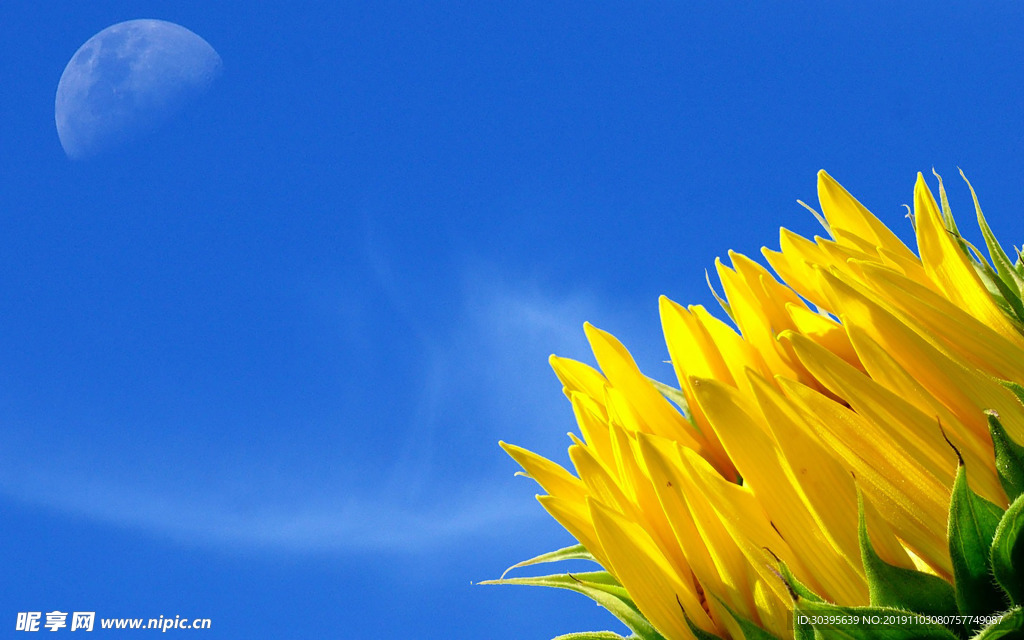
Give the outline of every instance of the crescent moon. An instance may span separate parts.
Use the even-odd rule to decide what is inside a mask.
[[[89,39],[79,48],[65,67],[57,87],[54,112],[57,131],[62,146],[68,158],[77,159],[92,156],[133,139],[141,133],[155,128],[193,99],[205,92],[222,71],[221,57],[204,39],[182,26],[157,19],[139,19],[126,21],[107,27]]]

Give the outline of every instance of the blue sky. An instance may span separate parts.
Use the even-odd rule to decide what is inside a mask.
[[[770,9],[750,3],[567,3],[97,2],[9,2],[0,9],[0,356],[0,627],[13,630],[17,611],[92,610],[105,617],[211,617],[210,638],[310,637],[535,638],[618,625],[582,597],[545,590],[471,586],[522,559],[572,542],[533,500],[534,488],[496,446],[502,438],[562,460],[573,415],[545,361],[550,352],[590,361],[581,326],[586,320],[621,337],[648,374],[672,381],[657,321],[657,296],[713,306],[703,278],[717,256],[777,246],[779,225],[814,235],[815,221],[795,200],[815,203],[815,171],[825,168],[906,239],[914,174],[936,168],[946,179],[954,211],[969,228],[973,209],[955,168],[971,177],[990,222],[1005,243],[1023,243],[1024,161],[1024,9],[1013,3],[774,3]],[[132,18],[159,18],[183,25],[208,41],[223,58],[223,73],[207,95],[160,129],[100,157],[74,162],[63,155],[54,124],[54,95],[62,70],[79,46],[104,27]]]

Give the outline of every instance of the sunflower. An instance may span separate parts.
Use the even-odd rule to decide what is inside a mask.
[[[555,355],[549,360],[571,404],[579,430],[568,450],[575,474],[525,448],[500,444],[545,492],[537,500],[580,543],[512,567],[576,558],[593,560],[600,570],[489,581],[568,588],[589,596],[618,616],[638,639],[737,638],[999,637],[1024,630],[1024,447],[1024,264],[1010,258],[992,234],[969,183],[989,258],[960,235],[939,178],[939,204],[920,173],[915,186],[912,218],[918,247],[915,253],[824,171],[818,173],[819,218],[828,236],[808,239],[782,228],[779,251],[762,250],[776,276],[758,262],[734,252],[714,265],[725,296],[715,295],[733,326],[698,305],[685,307],[664,297],[660,301],[661,323],[677,383],[669,385],[647,377],[616,337],[588,324],[584,328],[599,369]],[[618,638],[610,632],[586,632],[567,638]]]

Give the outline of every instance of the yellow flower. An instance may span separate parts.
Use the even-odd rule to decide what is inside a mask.
[[[542,457],[514,445],[501,445],[546,492],[538,501],[621,585],[644,618],[665,638],[691,638],[700,630],[724,637],[744,638],[743,624],[751,623],[781,638],[792,635],[793,585],[781,577],[780,568],[829,603],[844,606],[876,604],[859,532],[859,512],[864,514],[870,545],[886,564],[953,581],[955,569],[947,541],[947,519],[960,456],[968,473],[972,491],[1002,510],[1009,505],[997,468],[986,410],[996,411],[1012,441],[1024,441],[1024,405],[1002,381],[1024,382],[1024,336],[1011,308],[1019,301],[1018,274],[993,269],[958,235],[940,182],[941,209],[920,174],[914,192],[914,217],[919,257],[823,170],[818,176],[818,197],[828,238],[805,239],[782,228],[779,251],[764,250],[764,257],[783,282],[748,257],[730,252],[730,265],[715,263],[735,330],[700,306],[685,307],[663,297],[660,301],[661,321],[677,384],[671,388],[646,377],[617,338],[588,324],[584,328],[600,370],[554,355],[550,361],[571,403],[580,432],[568,450],[576,475]],[[982,230],[991,235],[978,208]]]

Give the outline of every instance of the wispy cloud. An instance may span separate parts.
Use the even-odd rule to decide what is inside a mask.
[[[531,501],[516,502],[492,492],[465,492],[447,504],[413,507],[366,495],[292,505],[258,505],[243,511],[218,498],[215,486],[207,496],[183,498],[167,488],[141,489],[115,485],[101,478],[22,476],[16,479],[4,477],[1,489],[8,499],[94,521],[138,530],[189,545],[227,546],[238,551],[263,549],[322,553],[383,552],[414,553],[444,545],[492,529],[506,529],[510,521],[526,516]]]
[[[417,552],[515,526],[549,524],[529,495],[536,489],[525,480],[511,478],[516,466],[497,447],[498,438],[520,443],[559,459],[568,443],[564,433],[574,428],[571,411],[546,360],[551,352],[587,360],[589,351],[580,325],[588,318],[610,317],[585,290],[553,291],[508,275],[475,268],[464,280],[445,326],[416,327],[425,355],[417,360],[419,387],[396,391],[396,401],[408,403],[404,430],[392,425],[391,459],[350,451],[343,465],[352,476],[372,479],[357,485],[281,468],[271,451],[249,451],[248,455],[268,455],[264,465],[258,458],[232,461],[232,451],[223,452],[224,466],[210,472],[199,493],[193,478],[188,491],[171,472],[130,484],[105,472],[101,466],[69,466],[37,456],[0,455],[0,493],[10,499],[191,544],[228,546],[232,548],[345,553],[367,551]],[[629,318],[619,318],[619,324],[630,325]],[[401,290],[389,293],[401,299]]]

